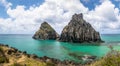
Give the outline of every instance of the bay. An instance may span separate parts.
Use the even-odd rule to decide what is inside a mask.
[[[101,35],[103,41],[104,39],[105,43],[101,43],[100,45],[85,43],[73,43],[65,42],[61,42],[54,40],[36,40],[32,39],[32,35],[22,34],[0,34],[0,43],[4,44],[8,44],[9,46],[14,47],[22,51],[27,51],[27,53],[31,54],[35,54],[39,56],[40,57],[47,56],[49,57],[58,59],[63,60],[71,60],[76,61],[80,60],[73,55],[75,55],[79,56],[86,55],[93,55],[99,57],[97,58],[105,56],[110,50],[108,47],[110,45],[112,45],[115,50],[120,50],[120,34],[105,34]]]

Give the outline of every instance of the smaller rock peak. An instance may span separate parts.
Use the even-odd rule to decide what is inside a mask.
[[[48,24],[45,20],[42,24]]]
[[[44,21],[41,25],[41,27],[45,27],[43,28],[47,27],[45,28],[49,27],[50,28],[51,27],[48,23]]]
[[[41,29],[44,28],[45,30],[45,28],[49,29],[47,28],[51,29],[49,28],[53,29],[52,28],[48,23],[44,21],[45,22],[41,23],[41,27],[40,25]]]
[[[35,39],[43,39],[41,40],[49,39],[54,40],[58,38],[59,36],[55,30],[51,27],[52,26],[47,23],[47,22],[43,22],[40,27],[38,31],[37,30],[33,37]]]

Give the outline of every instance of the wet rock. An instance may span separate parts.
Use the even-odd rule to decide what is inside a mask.
[[[15,53],[18,51],[14,49],[9,49],[7,52],[8,55],[12,55],[10,54]]]
[[[23,54],[27,54],[27,52],[25,51],[23,51]]]
[[[86,63],[90,63],[96,60],[96,56],[86,55],[85,54],[82,58],[82,60],[86,62]]]
[[[24,54],[29,58],[30,58],[30,54]]]
[[[31,58],[35,59],[39,57],[38,56],[34,54],[33,55],[32,53]]]

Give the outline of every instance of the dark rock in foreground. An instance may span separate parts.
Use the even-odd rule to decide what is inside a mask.
[[[57,33],[47,22],[43,22],[41,25],[40,29],[34,34],[33,38],[36,39],[46,40],[46,39],[50,40],[48,39],[54,40],[58,38],[58,34]]]
[[[99,32],[95,31],[95,29],[87,22],[83,19],[83,14],[81,13],[79,14],[75,14],[73,15],[71,20],[67,26],[65,26],[59,39],[60,41],[67,42],[79,42],[77,43],[86,42],[102,42],[102,40],[101,40]]]

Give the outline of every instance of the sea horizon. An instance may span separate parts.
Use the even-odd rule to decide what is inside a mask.
[[[120,64],[120,0],[0,0],[0,66],[106,66],[119,66]]]

